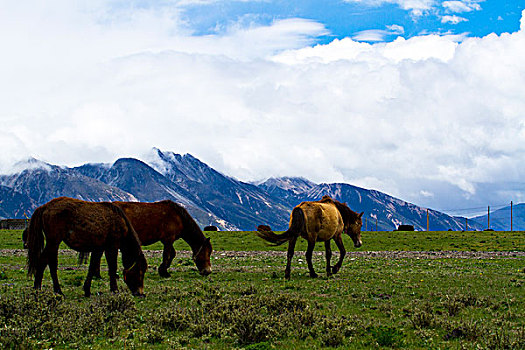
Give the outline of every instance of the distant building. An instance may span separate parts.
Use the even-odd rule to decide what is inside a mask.
[[[29,222],[29,220],[25,219],[3,219],[5,220],[0,220],[0,229],[15,230],[24,229],[28,226]]]

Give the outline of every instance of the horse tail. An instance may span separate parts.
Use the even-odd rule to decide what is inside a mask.
[[[275,233],[271,230],[267,230],[255,231],[256,235],[267,241],[271,243],[271,245],[277,246],[291,240],[292,238],[297,237],[305,230],[306,224],[305,216],[303,210],[297,207],[292,210],[290,226],[288,230],[279,235]]]
[[[27,250],[28,248],[27,258],[28,276],[34,275],[37,269],[38,264],[43,251],[44,245],[43,220],[43,214],[44,208],[41,206],[36,209],[31,218],[29,226],[27,233]]]

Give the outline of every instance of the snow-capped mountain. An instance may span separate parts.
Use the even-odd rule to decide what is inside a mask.
[[[119,200],[130,201],[137,200],[134,196],[116,187],[108,185],[96,179],[85,176],[75,170],[46,163],[34,159],[30,159],[27,163],[27,167],[19,172],[6,175],[0,175],[0,185],[4,186],[31,199],[34,203],[35,208],[27,208],[28,210],[36,208],[36,205],[40,205],[54,198],[61,196],[68,196],[86,200],[101,201],[112,201]],[[22,167],[22,163],[18,163],[17,167]]]
[[[365,213],[364,229],[373,230],[382,230],[393,230],[400,224],[409,224],[420,230],[426,229],[426,209],[377,191],[369,190],[342,183],[328,184],[316,184],[306,179],[289,177],[273,178],[258,184],[245,183],[217,171],[189,154],[183,155],[167,152],[154,148],[144,161],[132,158],[122,158],[111,164],[87,164],[74,168],[61,167],[33,159],[17,164],[16,170],[9,174],[0,175],[0,217],[22,217],[24,212],[31,213],[37,207],[58,196],[68,196],[91,201],[144,201],[148,202],[169,199],[183,204],[201,226],[213,224],[225,230],[254,230],[258,224],[267,224],[276,230],[282,230],[287,227],[291,209],[302,201],[319,199],[326,194],[349,205],[355,211]],[[464,219],[452,217],[436,211],[429,210],[430,230],[461,230],[464,226]]]
[[[293,206],[303,201],[313,201],[328,195],[337,200],[346,203],[356,212],[364,211],[363,221],[364,229],[373,230],[391,230],[396,228],[401,224],[413,225],[416,230],[427,230],[427,209],[401,200],[378,191],[365,189],[342,183],[324,184],[315,184],[302,178],[288,178],[272,179],[258,185],[272,193],[278,195]],[[428,210],[430,230],[461,230],[465,227],[463,218],[456,218],[434,210]],[[473,222],[471,228],[478,228]]]

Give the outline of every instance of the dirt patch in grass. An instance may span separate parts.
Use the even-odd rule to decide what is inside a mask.
[[[525,251],[357,251],[355,252],[347,252],[346,258],[383,258],[404,259],[408,258],[435,259],[442,259],[446,258],[457,259],[480,259],[503,258],[520,258],[525,257]],[[213,257],[235,258],[258,257],[285,257],[287,253],[282,251],[216,251],[212,253]],[[0,255],[5,256],[25,256],[28,252],[23,249],[0,249]],[[144,250],[145,256],[155,258],[162,257],[162,250]],[[68,249],[62,249],[59,254],[67,256],[74,256],[78,254],[76,251]],[[177,256],[182,257],[190,257],[192,253],[188,250],[177,251]],[[325,252],[314,252],[313,255],[324,256]],[[304,255],[303,251],[297,251],[296,255]],[[333,251],[334,256],[338,255],[338,251]]]

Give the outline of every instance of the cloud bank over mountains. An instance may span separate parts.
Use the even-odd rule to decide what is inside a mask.
[[[462,35],[423,35],[370,44],[347,38],[316,46],[315,38],[328,32],[324,24],[301,18],[279,19],[265,26],[232,24],[224,34],[195,36],[183,21],[181,6],[120,8],[101,1],[83,7],[67,1],[55,1],[54,6],[13,4],[0,13],[0,34],[5,53],[0,71],[0,122],[0,171],[5,172],[19,159],[31,156],[56,164],[73,166],[89,162],[110,162],[123,155],[139,156],[154,146],[182,153],[191,153],[225,174],[247,181],[283,176],[302,176],[317,182],[344,182],[379,190],[418,204],[438,208],[525,201],[525,11],[518,32],[476,38]],[[446,1],[449,14],[476,9],[477,1]],[[433,8],[435,1],[394,1],[416,13]]]

